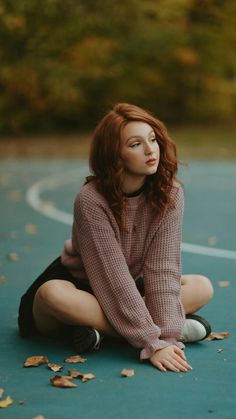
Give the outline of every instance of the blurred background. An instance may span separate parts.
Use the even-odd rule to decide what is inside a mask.
[[[42,156],[49,157],[68,156],[72,157],[87,156],[91,133],[99,119],[115,102],[130,102],[150,110],[166,124],[183,157],[198,158],[236,158],[235,112],[236,106],[236,2],[231,0],[42,0],[1,0],[0,6],[0,151],[2,156]]]

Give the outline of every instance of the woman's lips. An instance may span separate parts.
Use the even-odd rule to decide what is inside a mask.
[[[150,160],[146,161],[146,164],[149,165],[155,165],[156,163],[156,159],[148,159]]]

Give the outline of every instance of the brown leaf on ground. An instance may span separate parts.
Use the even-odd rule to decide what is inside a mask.
[[[5,408],[12,404],[13,403],[13,399],[9,396],[5,399],[0,401],[0,408]]]
[[[69,376],[73,378],[74,379],[82,379],[83,377],[83,373],[80,372],[74,369],[69,369],[68,372]]]
[[[230,281],[225,281],[227,280],[223,281],[218,281],[218,286],[222,288],[229,287],[230,285]]]
[[[62,370],[63,368],[63,366],[58,364],[52,363],[48,363],[48,368],[53,371],[56,372],[58,372]]]
[[[38,234],[38,226],[34,224],[27,224],[25,227],[25,232],[29,235],[34,235]]]
[[[4,389],[2,388],[0,388],[0,397],[1,399],[4,393]]]
[[[0,284],[4,283],[5,281],[5,276],[1,275],[0,278]]]
[[[55,207],[55,203],[52,201],[42,201],[44,202],[40,202],[39,207],[40,209],[45,210],[49,210]]]
[[[39,415],[33,418],[34,419],[45,419],[45,417],[41,415]]]
[[[36,367],[43,364],[48,364],[49,362],[47,356],[31,356],[26,359],[24,363],[24,367]]]
[[[88,360],[86,358],[82,358],[80,355],[76,355],[65,359],[64,362],[69,363],[83,363]]]
[[[57,375],[50,379],[50,381],[53,386],[61,388],[70,388],[77,387],[77,385],[71,382],[74,379],[70,376],[61,376]]]
[[[85,382],[92,379],[96,378],[95,374],[89,373],[84,374],[78,371],[73,369],[69,369],[68,372],[70,377],[71,376],[73,378],[77,378],[82,380],[82,382]]]
[[[97,377],[92,373],[87,373],[83,375],[82,382],[86,382],[92,379],[94,379]]]
[[[10,200],[12,202],[17,202],[21,201],[22,197],[22,195],[20,191],[18,190],[10,190],[12,191],[8,191],[7,196],[8,200]]]
[[[121,372],[121,376],[126,377],[130,377],[135,375],[135,373],[133,369],[123,369]]]
[[[10,253],[7,255],[7,259],[10,261],[15,262],[19,260],[19,255],[16,253],[12,253],[14,252]]]
[[[208,240],[208,246],[212,246],[216,245],[216,244],[218,240],[215,236],[211,236],[213,237],[209,237]]]
[[[228,332],[212,332],[205,340],[209,341],[216,340],[222,340],[228,337],[229,335],[230,337],[230,333]]]

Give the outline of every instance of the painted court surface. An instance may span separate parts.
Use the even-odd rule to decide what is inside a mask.
[[[11,396],[14,401],[12,405],[0,411],[0,418],[29,419],[41,415],[46,419],[98,418],[105,419],[152,419],[156,418],[171,419],[203,419],[207,418],[222,419],[236,419],[236,413],[236,220],[236,165],[232,163],[191,162],[180,170],[185,190],[185,210],[182,252],[184,273],[200,273],[211,277],[215,291],[214,299],[200,313],[210,321],[214,332],[230,332],[230,337],[220,341],[204,342],[187,346],[186,355],[194,370],[188,374],[161,373],[149,364],[140,362],[137,350],[125,343],[106,340],[101,351],[89,355],[85,364],[65,364],[63,359],[75,353],[65,345],[42,339],[24,340],[19,337],[17,329],[17,313],[20,297],[36,276],[60,253],[65,239],[69,237],[73,199],[83,182],[84,177],[88,172],[86,162],[79,160],[42,161],[36,160],[2,160],[0,167],[1,203],[0,252],[0,297],[1,317],[0,388],[5,389],[2,399]],[[90,372],[96,375],[96,379],[83,383],[78,379],[78,388],[61,389],[51,386],[50,380],[55,374],[44,365],[37,368],[23,368],[24,359],[33,355],[47,355],[50,362],[65,365],[62,374],[66,375],[68,368],[75,368],[83,373]],[[123,379],[120,374],[123,368],[135,369],[135,376]]]

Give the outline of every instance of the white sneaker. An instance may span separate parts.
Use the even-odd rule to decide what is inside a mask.
[[[206,320],[202,317],[192,314],[190,314],[186,316],[186,318],[182,333],[181,341],[184,343],[188,343],[197,342],[202,340],[206,338],[211,332],[211,327],[207,320]]]

